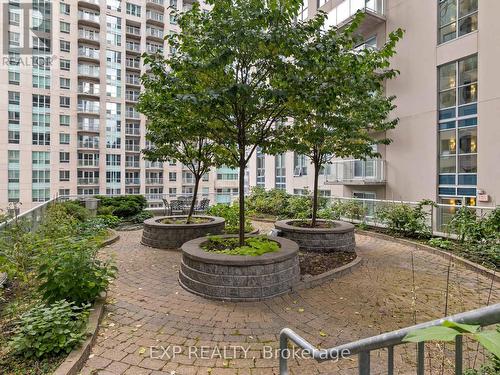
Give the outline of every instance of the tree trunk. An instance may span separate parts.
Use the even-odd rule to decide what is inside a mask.
[[[197,175],[195,175],[195,183],[194,188],[193,195],[190,207],[186,221],[186,222],[188,225],[191,221],[194,210],[198,192],[199,185],[201,178],[201,176]]]
[[[245,243],[245,225],[244,196],[244,185],[245,171],[244,156],[244,152],[242,161],[240,161],[239,170],[239,245],[244,247]]]
[[[314,160],[313,162],[314,166],[314,176],[313,195],[312,216],[311,223],[311,227],[315,227],[316,225],[317,214],[318,206],[318,185],[320,166],[318,161]]]

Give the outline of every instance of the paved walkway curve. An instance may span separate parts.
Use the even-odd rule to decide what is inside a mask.
[[[277,348],[279,331],[284,327],[290,327],[314,344],[325,348],[410,325],[416,320],[422,322],[442,316],[444,312],[448,261],[440,257],[396,243],[357,234],[357,251],[364,259],[363,265],[352,273],[316,288],[301,291],[259,303],[226,303],[207,300],[184,291],[178,284],[177,275],[180,262],[180,251],[157,250],[140,245],[141,231],[120,232],[121,239],[105,250],[116,257],[119,269],[118,279],[112,285],[108,298],[107,312],[91,355],[81,374],[204,374],[211,375],[278,374],[278,358],[268,358],[271,348]],[[448,303],[448,313],[452,314],[500,301],[500,289],[489,280],[455,264],[451,264]],[[338,363],[327,362],[319,364],[309,359],[291,360],[291,371],[296,375],[319,374],[356,374],[356,359],[349,358]],[[403,346],[396,350],[397,373],[404,374],[410,373],[408,365],[415,362],[414,346]],[[385,374],[386,352],[380,351],[372,353],[373,373]],[[437,344],[428,344],[429,354],[426,364],[434,367],[442,364],[437,351]],[[473,354],[465,354],[465,364],[474,362]],[[249,351],[244,355],[241,349],[234,353],[230,351],[240,346]],[[225,347],[227,351],[224,359],[220,357]],[[173,354],[173,350],[183,350],[180,354]]]

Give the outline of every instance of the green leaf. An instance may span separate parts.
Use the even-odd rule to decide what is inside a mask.
[[[444,341],[448,342],[454,340],[456,336],[461,333],[452,328],[441,326],[436,326],[434,327],[425,328],[408,333],[403,340],[405,342],[414,342],[416,343],[424,341]]]
[[[500,358],[500,332],[492,330],[493,331],[484,331],[474,334],[473,337],[484,347],[498,358]]]
[[[451,321],[443,321],[442,326],[455,329],[456,330],[462,333],[475,333],[479,331],[480,329],[480,325],[471,325],[459,323]]]

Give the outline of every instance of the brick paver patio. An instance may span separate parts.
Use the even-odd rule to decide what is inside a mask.
[[[121,239],[105,251],[115,254],[119,268],[119,275],[109,292],[105,318],[91,356],[81,374],[174,374],[178,375],[199,374],[215,375],[224,374],[278,374],[278,358],[269,358],[270,348],[277,348],[279,332],[284,327],[292,328],[315,345],[325,348],[410,325],[416,320],[420,322],[443,316],[445,307],[448,260],[410,247],[376,238],[357,235],[358,253],[364,260],[363,265],[352,273],[313,289],[304,290],[260,303],[227,303],[207,300],[184,291],[178,284],[177,277],[181,252],[148,248],[140,244],[141,231],[120,232]],[[452,314],[500,301],[499,287],[487,279],[452,263],[448,299],[448,313]],[[291,370],[295,375],[318,374],[356,374],[356,358],[350,358],[336,363],[330,362],[319,364],[309,359],[291,360]],[[409,364],[415,360],[414,347],[408,345],[396,350],[397,373],[403,374],[410,373]],[[372,352],[372,364],[377,373],[385,374],[386,352]],[[432,366],[441,365],[441,360],[431,353],[426,363]],[[465,366],[473,361],[472,354],[465,353]],[[427,344],[429,351],[436,350],[437,344]],[[267,230],[268,224],[258,224]]]

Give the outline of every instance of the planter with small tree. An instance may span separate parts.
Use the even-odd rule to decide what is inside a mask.
[[[308,157],[314,168],[314,179],[311,218],[306,220],[284,220],[276,222],[275,227],[280,230],[282,235],[299,243],[301,250],[318,251],[355,251],[354,226],[348,223],[331,220],[317,219],[318,203],[318,181],[321,168],[335,158],[348,158],[363,159],[381,156],[372,146],[379,144],[390,144],[390,139],[385,136],[385,132],[395,127],[398,119],[388,120],[388,116],[394,108],[393,101],[395,97],[386,97],[384,93],[384,82],[396,76],[398,72],[389,68],[389,58],[394,55],[396,42],[402,37],[402,30],[397,30],[389,34],[388,42],[378,50],[373,49],[355,50],[358,40],[355,33],[363,17],[362,13],[358,14],[349,26],[343,29],[331,28],[325,31],[318,30],[296,49],[296,68],[293,74],[289,74],[290,86],[298,89],[291,100],[293,124],[287,128],[288,149]]]

